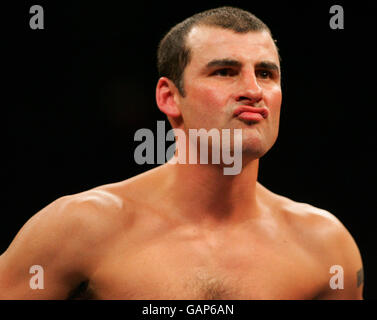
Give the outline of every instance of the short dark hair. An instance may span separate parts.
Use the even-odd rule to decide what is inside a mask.
[[[186,38],[191,29],[195,26],[202,25],[219,27],[232,30],[238,33],[245,33],[254,31],[267,31],[272,36],[270,29],[258,18],[250,12],[234,7],[225,6],[201,12],[194,15],[186,19],[172,28],[167,33],[162,39],[159,44],[157,54],[157,65],[160,78],[164,76],[170,79],[176,86],[182,96],[185,96],[183,84],[183,73],[185,68],[189,62],[191,57],[191,53],[190,49],[186,44]]]

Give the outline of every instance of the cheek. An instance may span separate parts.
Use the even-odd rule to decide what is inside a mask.
[[[216,86],[207,86],[203,83],[196,86],[192,87],[190,93],[188,94],[189,100],[188,99],[189,104],[195,106],[200,112],[207,113],[211,113],[223,109],[226,102],[226,98],[224,94],[224,90]]]
[[[270,132],[272,145],[276,140],[278,135],[280,122],[280,114],[282,98],[282,94],[280,89],[276,89],[273,93],[272,91],[271,94],[266,102],[270,110],[270,114],[271,118],[269,122]]]
[[[181,109],[184,125],[185,123],[186,128],[200,128],[209,129],[215,127],[221,127],[224,120],[223,117],[225,116],[223,113],[226,100],[219,89],[213,86],[209,87],[202,83],[202,84],[197,83],[197,85],[187,88],[186,93],[186,97],[181,102]]]
[[[269,93],[265,98],[266,103],[271,112],[273,117],[277,119],[279,119],[281,105],[282,99],[282,93],[280,88],[270,91]]]

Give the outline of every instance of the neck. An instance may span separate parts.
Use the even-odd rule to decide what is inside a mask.
[[[210,164],[165,164],[169,171],[168,195],[171,195],[171,199],[179,210],[181,216],[189,221],[201,224],[237,223],[258,215],[256,200],[256,195],[258,168],[259,160],[257,159],[244,164],[241,172],[237,175],[224,175],[222,166]]]

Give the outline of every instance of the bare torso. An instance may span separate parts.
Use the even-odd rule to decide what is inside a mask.
[[[359,252],[352,238],[338,220],[328,212],[272,193],[258,183],[256,190],[256,211],[252,214],[242,215],[242,211],[236,214],[243,219],[230,220],[225,209],[220,215],[212,210],[198,214],[194,200],[176,202],[172,192],[167,192],[164,183],[170,179],[164,170],[156,169],[123,182],[102,186],[76,195],[60,198],[32,217],[20,231],[6,252],[0,256],[0,299],[95,299],[182,300],[293,299],[348,299],[361,298],[362,290],[356,286],[356,273],[362,266]],[[329,285],[329,268],[334,265],[344,266],[345,290],[330,290]],[[30,278],[29,267],[36,264],[44,268],[45,286],[43,290],[33,290],[29,285]],[[183,207],[188,208],[189,215],[182,214]],[[206,220],[211,215],[219,219]]]
[[[147,220],[134,221],[133,230],[126,236],[120,237],[106,249],[104,256],[98,261],[98,265],[89,282],[89,288],[93,298],[104,299],[310,299],[316,296],[322,288],[323,279],[318,279],[318,270],[320,263],[293,238],[283,232],[268,239],[263,239],[252,234],[252,227],[246,225],[234,230],[220,231],[209,234],[191,227],[150,224]]]
[[[223,224],[218,226],[201,227],[195,224],[182,222],[174,212],[180,210],[169,207],[168,201],[157,201],[152,189],[141,192],[132,183],[125,185],[114,185],[98,189],[119,197],[122,202],[127,202],[127,212],[122,213],[125,219],[119,222],[123,227],[114,229],[114,234],[95,249],[97,253],[92,265],[95,265],[83,290],[75,294],[75,298],[116,299],[270,299],[311,299],[316,297],[328,281],[328,274],[322,272],[323,264],[317,252],[310,252],[308,245],[309,239],[303,238],[310,219],[306,215],[297,214],[303,205],[273,194],[260,185],[258,197],[262,212],[258,218],[247,220],[236,225]],[[128,194],[126,200],[121,194]],[[301,233],[296,229],[301,226]]]

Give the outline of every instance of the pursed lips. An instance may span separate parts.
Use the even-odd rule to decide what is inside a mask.
[[[257,122],[267,118],[269,113],[269,111],[267,107],[258,107],[246,105],[242,105],[237,107],[234,111],[233,115],[238,118],[242,120],[252,121],[256,121]]]

